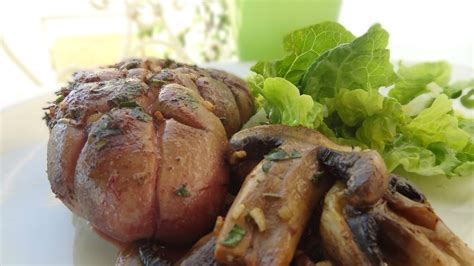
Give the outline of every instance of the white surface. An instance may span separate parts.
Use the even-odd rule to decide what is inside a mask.
[[[351,0],[343,0],[339,21],[342,24],[356,35],[364,34],[373,23],[380,23],[390,33],[389,47],[391,51],[391,58],[418,62],[423,61],[446,60],[455,65],[467,66],[474,70],[474,33],[471,28],[474,23],[473,11],[474,7],[474,1],[469,0]]]
[[[61,202],[55,198],[50,189],[46,173],[46,146],[49,132],[41,119],[42,113],[40,109],[46,101],[52,99],[53,95],[46,95],[1,112],[1,129],[0,168],[1,172],[0,189],[0,265],[26,264],[47,265],[113,265],[117,254],[117,249],[96,235],[84,221],[75,218]],[[423,178],[415,180],[426,194],[437,212],[451,229],[474,248],[474,177],[449,179],[441,178]],[[246,65],[214,65],[212,67],[224,69],[242,75],[248,74]],[[465,71],[455,70],[454,76],[465,77]]]

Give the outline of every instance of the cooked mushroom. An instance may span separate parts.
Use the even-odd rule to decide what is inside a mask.
[[[332,143],[317,132],[308,129],[283,126],[261,126],[236,133],[231,140],[231,163],[238,164],[250,160],[260,160],[265,157],[248,175],[227,215],[217,241],[215,256],[217,261],[224,263],[234,263],[260,265],[288,265],[291,261],[297,245],[307,222],[318,200],[322,198],[333,182],[325,175],[321,175],[317,155],[320,146],[316,145],[318,139],[334,147],[343,150],[347,148]],[[240,156],[233,153],[242,152]]]
[[[466,244],[453,233],[448,228],[434,212],[424,196],[405,180],[399,177],[392,175],[390,188],[386,193],[384,197],[385,203],[376,207],[374,211],[377,222],[381,228],[380,233],[380,241],[386,260],[392,264],[398,265],[471,265],[474,261],[474,252],[468,248]]]
[[[261,161],[263,157],[276,147],[281,145],[290,140],[303,142],[313,145],[318,145],[330,148],[335,150],[348,152],[353,151],[352,147],[343,146],[336,144],[317,131],[302,127],[292,127],[284,125],[263,125],[243,130],[233,135],[230,141],[230,148],[229,155],[233,180],[237,187],[240,186],[245,178],[256,165]],[[240,156],[236,156],[236,153],[240,153]]]
[[[377,202],[384,194],[388,186],[389,179],[389,175],[382,158],[377,152],[372,150],[357,152],[342,152],[322,147],[318,157],[320,162],[325,166],[325,170],[332,174],[332,175],[345,181],[347,186],[345,194],[349,204],[356,206],[369,206]]]
[[[324,249],[332,260],[341,265],[380,265],[385,262],[391,265],[471,265],[474,260],[474,252],[467,247],[459,238],[452,233],[433,211],[423,194],[407,181],[399,177],[392,175],[390,179],[390,184],[383,197],[373,206],[366,206],[362,209],[353,207],[348,199],[346,188],[341,182],[337,182],[331,189],[326,196],[320,223],[320,231]]]
[[[307,222],[315,205],[328,189],[331,183],[330,179],[324,176],[315,179],[319,169],[317,158],[318,146],[289,139],[268,154],[252,171],[246,179],[226,217],[224,224],[218,236],[215,254],[216,260],[222,263],[244,264],[251,265],[288,265],[291,261],[297,245]]]
[[[380,265],[382,262],[381,255],[376,243],[376,239],[377,229],[372,216],[370,213],[364,213],[353,210],[347,203],[345,195],[345,185],[338,181],[330,190],[325,198],[323,211],[321,216],[320,229],[321,236],[325,250],[331,259],[342,265]]]
[[[223,262],[257,263],[281,265],[288,264],[291,260],[295,249],[304,228],[315,205],[328,189],[331,182],[328,177],[323,176],[313,184],[318,177],[319,169],[317,161],[317,154],[321,145],[327,146],[340,151],[352,151],[351,147],[340,146],[332,142],[316,131],[300,127],[290,127],[282,125],[261,126],[241,131],[234,135],[231,140],[230,163],[240,172],[239,177],[248,176],[228,214],[223,228],[219,237],[219,241],[225,240],[236,226],[244,232],[241,241],[232,248],[221,243],[217,243],[216,254],[217,260]],[[279,247],[274,246],[279,242]],[[292,156],[293,152],[298,156]],[[261,161],[266,154],[265,160]]]
[[[328,200],[328,204],[333,203],[322,216],[332,217],[321,226],[328,231],[328,236],[335,233],[330,231],[332,227],[342,233],[345,229],[350,234],[353,248],[346,253],[346,263],[358,250],[360,263],[381,262],[380,256],[375,243],[376,235],[373,217],[350,207],[367,207],[381,199],[388,185],[388,174],[382,159],[375,151],[356,152],[352,147],[337,145],[316,131],[300,127],[290,127],[282,125],[260,126],[242,131],[234,135],[230,141],[231,150],[229,162],[241,170],[244,164],[247,170],[250,164],[254,164],[264,158],[252,171],[248,175],[227,216],[218,241],[223,241],[232,234],[237,226],[237,232],[241,232],[240,240],[236,245],[230,247],[218,242],[216,250],[216,260],[225,263],[231,262],[284,265],[290,261],[302,232],[296,229],[304,227],[316,203],[327,190],[332,178],[325,176],[321,179],[324,185],[318,184],[315,189],[304,177],[309,176],[316,177],[323,170],[314,160],[318,159],[324,165],[324,169],[334,177],[347,182],[343,193],[338,196],[339,200]],[[277,196],[282,198],[270,204],[262,200],[266,196]],[[278,191],[284,190],[297,193],[298,201]],[[334,227],[334,224],[329,224],[334,218],[344,223],[344,227]],[[291,152],[300,149],[301,158],[292,158]],[[285,226],[288,221],[290,231],[298,232],[288,237]],[[305,160],[313,163],[313,170],[304,164]],[[302,193],[298,192],[304,186],[313,188]],[[278,243],[286,248],[284,252],[274,245]],[[306,202],[293,204],[306,197]],[[293,160],[273,160],[280,157]],[[291,221],[295,219],[299,221],[293,226]],[[291,164],[298,165],[297,171]],[[267,221],[274,221],[279,218],[279,223]],[[337,250],[342,248],[330,247]],[[301,208],[306,205],[310,208]],[[276,189],[278,193],[271,192]]]

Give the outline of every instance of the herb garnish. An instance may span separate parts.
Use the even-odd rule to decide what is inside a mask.
[[[262,169],[264,172],[268,172],[271,167],[272,163],[272,161],[279,161],[291,159],[300,158],[301,156],[301,152],[297,150],[296,149],[292,150],[290,154],[284,150],[280,148],[275,148],[277,149],[274,149],[268,154],[264,157],[267,161],[262,165]]]
[[[66,97],[64,95],[60,95],[55,99],[54,103],[57,104],[61,103],[64,99]]]
[[[140,106],[135,102],[137,101],[131,100],[125,96],[117,96],[119,97],[115,97],[108,101],[109,106],[113,106],[121,108],[132,108]]]
[[[137,107],[133,109],[132,110],[130,114],[130,115],[136,119],[143,122],[149,122],[153,120],[153,119],[151,116],[144,112],[142,108],[141,107]]]
[[[121,132],[120,128],[112,123],[112,118],[108,115],[104,115],[101,119],[98,126],[92,129],[91,133],[88,139],[88,144],[94,145],[97,149],[101,149],[102,148],[108,143],[107,137],[120,134]]]
[[[301,157],[301,155],[300,151],[294,149],[289,155],[285,150],[284,150],[280,148],[275,148],[277,149],[272,150],[269,154],[265,156],[265,160],[266,159],[270,161],[278,161],[292,159]]]
[[[182,184],[180,187],[175,190],[175,194],[178,196],[183,197],[189,197],[191,195],[189,191],[187,190],[186,185],[187,184]]]
[[[226,238],[219,242],[222,244],[222,245],[230,247],[235,247],[243,238],[246,234],[246,232],[244,228],[237,224],[236,223],[228,234]]]

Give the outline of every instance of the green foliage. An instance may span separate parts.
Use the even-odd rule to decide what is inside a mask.
[[[472,175],[474,163],[474,120],[455,116],[450,98],[460,97],[463,89],[472,85],[472,80],[450,84],[451,66],[444,61],[423,63],[407,66],[400,63],[396,74],[389,59],[388,40],[388,33],[378,24],[371,27],[367,33],[357,38],[338,24],[325,22],[290,33],[283,41],[288,54],[280,60],[273,62],[259,62],[251,69],[257,73],[249,79],[249,86],[260,110],[259,115],[265,110],[270,123],[296,126],[300,125],[318,130],[339,144],[375,149],[381,153],[389,170],[394,171],[402,169],[410,173],[428,176],[438,175],[455,176]],[[386,97],[381,92],[380,87],[392,88]],[[261,168],[268,171],[271,166],[271,160]]]

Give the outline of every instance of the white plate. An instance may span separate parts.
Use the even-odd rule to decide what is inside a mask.
[[[43,121],[41,109],[48,100],[54,99],[54,95],[46,95],[23,103],[1,112],[1,131],[0,164],[1,170],[0,197],[1,224],[0,237],[0,265],[19,264],[37,264],[50,265],[54,264],[71,265],[113,265],[118,251],[114,246],[97,236],[83,220],[73,216],[51,192],[46,173],[46,146],[49,133]],[[474,178],[454,178],[449,180],[443,177],[437,178],[419,178],[414,180],[425,193],[437,212],[452,230],[472,247],[474,247]],[[243,76],[248,73],[248,65],[236,64],[211,65]],[[462,68],[454,68],[454,78],[458,79],[471,77],[472,71]]]

